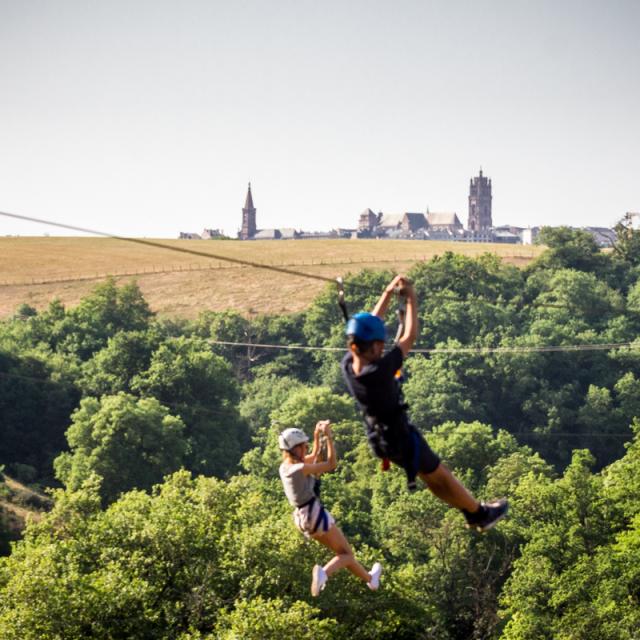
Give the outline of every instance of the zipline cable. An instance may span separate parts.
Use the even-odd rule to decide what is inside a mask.
[[[180,247],[176,247],[149,240],[120,236],[114,234],[36,218],[0,211],[0,215],[17,219],[51,226],[132,243],[140,245],[193,255],[210,259],[220,260],[255,268],[269,270],[293,276],[308,278],[335,284],[335,279],[330,277],[295,270],[232,257]]]
[[[451,348],[441,347],[412,349],[410,354],[449,354],[464,353],[482,355],[493,353],[564,352],[589,351],[604,351],[627,348],[631,350],[640,349],[640,343],[626,342],[622,343],[612,343],[569,345],[494,347],[469,347]],[[214,345],[238,347],[252,347],[262,349],[300,350],[334,352],[345,352],[345,347],[328,347],[305,345],[270,344],[260,343],[224,341],[208,339],[208,343]]]

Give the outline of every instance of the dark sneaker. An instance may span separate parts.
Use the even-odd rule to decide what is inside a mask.
[[[485,532],[494,527],[508,512],[508,502],[505,498],[489,503],[482,502],[479,510],[475,513],[471,513],[465,512],[464,514],[467,521],[467,527],[474,529],[481,533]]]

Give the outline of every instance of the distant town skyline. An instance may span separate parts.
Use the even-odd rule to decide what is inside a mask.
[[[461,232],[465,226],[457,212],[430,212],[428,206],[425,212],[410,211],[398,212],[375,212],[368,206],[358,217],[356,226],[346,219],[334,228],[321,230],[322,235],[333,232],[342,237],[388,237],[388,232],[401,229],[412,233],[427,227],[440,231]],[[467,228],[471,234],[487,236],[483,232],[492,229],[492,182],[490,177],[484,176],[481,167],[478,175],[470,178],[468,192]],[[264,228],[258,225],[256,208],[254,204],[251,183],[249,181],[242,211],[242,217],[237,238],[243,240],[309,237],[308,230],[298,226],[289,228],[279,227]],[[195,232],[180,231],[179,237],[185,239],[197,239],[203,236]],[[211,230],[205,230],[207,238],[211,238]]]
[[[261,227],[258,223],[257,213],[250,182],[247,188],[237,239],[244,241],[269,240],[310,240],[323,238],[342,239],[389,239],[449,241],[471,243],[534,244],[541,230],[540,226],[494,225],[492,218],[492,180],[479,169],[479,175],[470,178],[469,185],[467,220],[466,227],[462,222],[463,217],[454,212],[435,212],[428,209],[424,212],[409,211],[394,213],[380,211],[376,212],[368,208],[361,212],[355,227],[347,221],[333,228],[313,231],[299,227]],[[612,225],[581,225],[580,228],[590,233],[600,248],[615,246],[617,233]],[[205,240],[223,237],[219,229],[205,229],[202,233],[179,231],[179,239],[192,240]],[[627,223],[637,224],[640,213],[626,212]]]
[[[627,212],[640,210],[640,117],[640,37],[640,3],[631,0],[497,1],[481,7],[471,0],[323,2],[290,1],[227,3],[203,0],[90,3],[72,0],[34,5],[0,0],[0,210],[123,235],[174,238],[177,230],[220,229],[234,238],[239,230],[239,196],[250,180],[259,206],[260,226],[320,230],[341,226],[368,207],[378,211],[454,211],[466,223],[469,179],[481,166],[497,185],[493,201],[493,225],[611,226]],[[0,218],[0,235],[60,235],[60,230]]]

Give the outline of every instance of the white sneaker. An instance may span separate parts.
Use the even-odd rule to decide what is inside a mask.
[[[325,586],[328,579],[328,577],[323,567],[319,565],[315,565],[312,572],[311,596],[318,596]]]
[[[382,566],[377,562],[373,565],[369,574],[371,578],[367,585],[370,589],[374,591],[378,589],[380,584],[380,579],[382,571]]]

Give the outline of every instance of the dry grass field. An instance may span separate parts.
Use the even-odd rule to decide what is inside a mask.
[[[39,522],[42,518],[44,512],[49,510],[53,504],[51,499],[42,493],[37,492],[16,480],[0,472],[0,519],[11,540],[16,540],[20,539],[22,532],[25,528],[28,521]]]
[[[271,312],[284,313],[302,310],[325,285],[322,281],[229,263],[214,256],[227,257],[281,267],[330,278],[357,272],[364,268],[406,270],[414,263],[450,251],[472,256],[490,252],[513,264],[523,266],[539,254],[543,248],[520,245],[474,244],[427,241],[358,240],[224,241],[154,240],[150,242],[168,247],[207,253],[207,257],[108,238],[16,237],[0,238],[0,318],[10,316],[22,302],[44,309],[54,297],[72,307],[99,282],[111,274],[119,283],[135,279],[153,310],[164,315],[194,318],[203,310],[234,309],[244,314]]]

